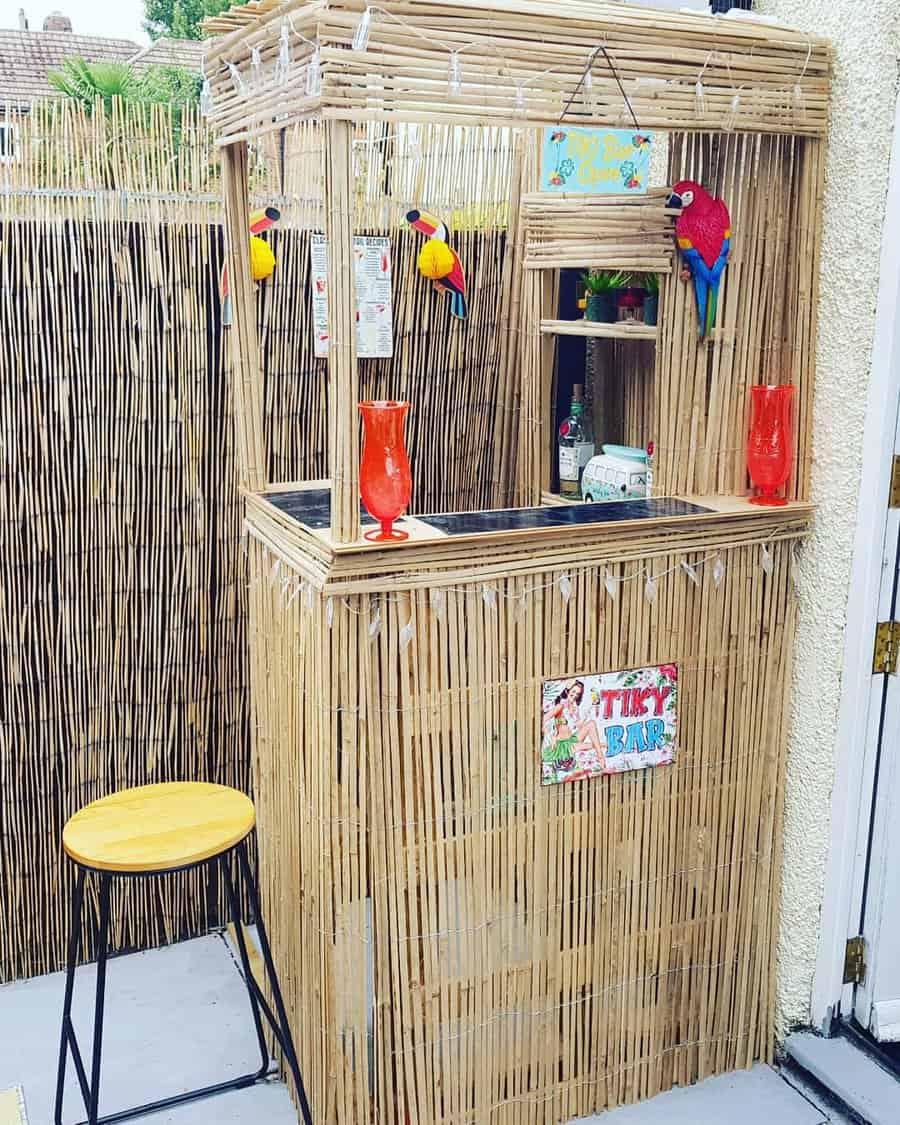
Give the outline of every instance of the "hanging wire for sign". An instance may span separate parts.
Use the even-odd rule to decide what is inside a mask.
[[[562,124],[563,119],[571,107],[583,87],[597,57],[602,54],[616,82],[633,121],[636,130],[640,132],[640,126],[632,105],[625,90],[616,68],[605,45],[600,44],[593,51],[575,89],[563,109],[558,120],[558,124]],[[591,78],[591,89],[594,82]]]

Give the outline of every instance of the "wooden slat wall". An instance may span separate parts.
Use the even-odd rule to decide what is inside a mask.
[[[249,787],[249,753],[245,573],[225,342],[218,321],[218,280],[222,257],[220,177],[209,135],[189,114],[176,128],[160,113],[145,121],[117,106],[108,120],[62,103],[20,122],[20,162],[0,166],[0,415],[3,419],[0,558],[0,980],[57,969],[64,958],[68,874],[60,859],[61,824],[79,805],[116,787],[172,778],[203,778]],[[362,363],[363,394],[411,397],[414,404],[409,426],[419,509],[489,507],[508,495],[494,446],[514,409],[515,379],[499,377],[501,286],[512,142],[498,134],[452,141],[444,130],[422,133],[422,155],[392,164],[399,195],[383,208],[380,150],[366,145],[359,160],[373,187],[358,203],[358,226],[374,232],[393,229],[398,359]],[[250,178],[256,202],[277,201],[285,218],[271,236],[279,267],[258,295],[258,324],[265,381],[265,437],[269,480],[315,479],[326,475],[327,409],[324,362],[314,358],[310,319],[308,232],[321,215],[321,143],[310,125],[288,131],[283,168],[279,137],[251,151]],[[470,201],[469,186],[481,174],[496,207],[485,202],[458,241],[473,289],[469,324],[451,325],[445,304],[417,274],[414,263],[422,237],[393,223],[408,198],[445,184],[433,206],[449,215]],[[147,946],[200,932],[220,917],[218,892],[190,873],[159,885],[135,881],[115,910],[117,945]]]
[[[422,1125],[551,1125],[772,1056],[774,948],[777,934],[780,811],[795,605],[790,542],[762,520],[742,546],[707,535],[704,548],[686,555],[701,566],[699,587],[680,570],[682,551],[627,564],[605,561],[562,571],[532,558],[531,574],[487,579],[495,597],[485,598],[477,562],[470,561],[471,580],[443,586],[438,572],[424,585],[326,599],[252,540],[253,657],[261,733],[257,758],[266,902],[317,1118],[324,1125],[406,1120]],[[540,784],[540,683],[545,677],[671,662],[679,664],[679,746],[674,766],[547,789]],[[644,597],[643,567],[662,575],[655,604]],[[717,588],[708,559],[718,551],[726,576]],[[761,540],[770,540],[774,572],[763,573]],[[614,600],[604,588],[606,570],[623,581]],[[558,585],[563,572],[572,580],[568,600]]]

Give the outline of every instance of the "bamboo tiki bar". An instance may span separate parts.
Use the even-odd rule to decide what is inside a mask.
[[[808,492],[822,174],[831,62],[828,42],[776,27],[577,0],[553,16],[531,0],[389,0],[369,8],[360,0],[256,0],[215,17],[205,65],[232,239],[246,222],[247,201],[237,198],[245,154],[278,152],[281,138],[302,136],[305,144],[280,160],[282,181],[302,186],[286,204],[277,242],[327,235],[328,346],[325,426],[302,440],[328,449],[328,473],[272,474],[276,438],[265,435],[266,481],[245,487],[255,788],[264,904],[317,1120],[330,1125],[553,1125],[773,1056],[773,987],[787,715],[796,610],[792,556],[813,518]],[[729,257],[710,331],[703,336],[673,227],[689,202],[659,183],[642,194],[550,193],[539,168],[542,129],[627,128],[630,145],[667,133],[668,185],[694,181],[729,205]],[[573,503],[551,492],[564,378],[562,348],[583,339],[591,354],[595,418],[614,419],[622,443],[655,450],[652,493],[600,503]],[[397,524],[403,541],[368,540],[378,513],[360,510],[360,398],[409,402],[407,436],[416,488]],[[790,477],[779,507],[752,504],[746,449],[752,388],[791,383],[795,399]],[[561,315],[567,270],[604,269],[660,278],[659,324],[600,323]],[[354,236],[389,238],[394,316],[391,359],[357,354]],[[238,320],[231,332],[237,448],[255,459],[256,421],[271,413],[272,373]],[[466,320],[415,271],[423,239],[406,221],[409,212],[436,215],[465,269]],[[295,259],[291,277],[296,309],[311,298]],[[296,461],[320,464],[305,447]]]

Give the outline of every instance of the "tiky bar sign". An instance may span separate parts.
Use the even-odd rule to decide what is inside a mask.
[[[670,764],[674,759],[677,719],[678,673],[676,664],[658,666],[546,680],[542,686],[542,780],[545,785],[581,780],[601,775]]]

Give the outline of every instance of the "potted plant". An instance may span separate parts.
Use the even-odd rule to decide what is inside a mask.
[[[617,303],[616,299],[618,290],[628,285],[629,275],[621,271],[601,270],[592,270],[580,276],[587,295],[587,304],[585,314],[585,320],[612,324],[617,318]]]
[[[659,275],[655,273],[649,273],[645,275],[644,286],[646,295],[644,301],[644,324],[657,326],[658,320],[659,286]]]

